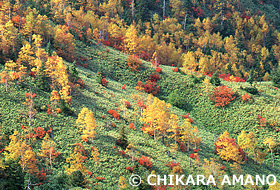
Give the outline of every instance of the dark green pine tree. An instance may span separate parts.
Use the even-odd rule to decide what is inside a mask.
[[[119,129],[119,138],[117,140],[117,144],[120,145],[124,150],[128,145],[127,138],[125,130],[125,127],[123,126],[122,125]]]
[[[70,176],[69,177],[69,182],[72,187],[85,187],[87,183],[86,184],[85,177],[80,170],[78,170],[73,172],[72,172]]]
[[[79,79],[78,72],[76,69],[76,61],[75,61],[70,65],[72,66],[68,67],[68,70],[72,81],[75,82]]]
[[[50,92],[51,88],[50,90],[50,86],[48,78],[46,75],[44,70],[45,70],[44,64],[42,64],[42,65],[39,70],[39,71],[36,76],[36,85],[38,88],[47,92]]]
[[[24,173],[22,173],[22,169],[19,163],[19,159],[14,159],[16,160],[11,159],[4,163],[6,167],[5,167],[4,171],[1,171],[0,174],[0,185],[1,189],[20,189],[24,189]]]
[[[217,72],[217,70],[212,76],[210,80],[210,83],[216,86],[219,86],[221,83],[221,81]]]
[[[280,70],[278,67],[278,69],[272,72],[270,76],[270,77],[272,80],[274,86],[280,88]]]
[[[254,78],[253,74],[254,76],[254,71],[255,70],[251,69],[249,75],[249,77],[246,82],[249,82],[251,87],[252,87],[252,85],[254,81],[253,77]]]
[[[47,44],[46,51],[48,54],[48,56],[51,56],[52,54],[51,46],[51,42],[49,41]]]

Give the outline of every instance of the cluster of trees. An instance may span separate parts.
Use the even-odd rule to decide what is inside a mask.
[[[146,108],[143,110],[142,117],[139,119],[146,124],[141,130],[145,133],[147,133],[154,136],[154,140],[160,137],[162,138],[162,143],[165,144],[164,140],[166,137],[174,139],[174,146],[178,148],[178,143],[183,142],[181,143],[187,144],[188,150],[190,149],[190,145],[192,144],[194,149],[198,148],[201,141],[200,137],[198,137],[198,129],[196,126],[192,126],[188,118],[185,119],[183,124],[179,125],[179,120],[178,116],[171,111],[171,105],[162,101],[155,97],[154,98],[150,93],[148,102]]]
[[[43,45],[49,42],[57,50],[57,54],[69,61],[77,60],[75,52],[75,40],[80,40],[88,44],[91,40],[111,46],[129,54],[135,54],[139,57],[160,64],[183,66],[185,72],[198,71],[202,73],[207,73],[215,71],[226,73],[243,78],[249,78],[250,69],[254,71],[254,79],[260,80],[264,75],[268,78],[269,73],[277,68],[280,58],[280,35],[277,29],[277,19],[266,19],[264,12],[244,11],[245,5],[236,1],[205,1],[201,2],[188,0],[180,1],[176,0],[168,1],[124,1],[116,0],[95,2],[65,1],[59,2],[52,0],[44,2],[30,1],[28,3],[3,1],[1,14],[3,32],[1,44],[1,52],[2,60],[6,61],[10,59],[15,61],[22,45],[31,42],[33,34],[41,35]],[[278,16],[275,3],[268,4]]]

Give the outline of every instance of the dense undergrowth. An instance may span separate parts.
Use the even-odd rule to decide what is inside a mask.
[[[133,111],[137,103],[130,96],[138,93],[135,89],[139,80],[147,81],[151,73],[157,69],[149,63],[144,61],[143,68],[136,73],[125,67],[127,56],[110,48],[108,54],[101,52],[106,52],[106,48],[93,44],[89,48],[77,41],[78,55],[88,60],[78,63],[85,67],[77,66],[78,75],[85,83],[84,88],[74,92],[71,103],[74,116],[61,113],[50,115],[46,112],[50,94],[37,89],[31,79],[29,85],[10,86],[9,91],[5,93],[5,86],[1,84],[1,105],[0,110],[2,131],[5,135],[5,140],[15,130],[21,131],[21,125],[26,125],[27,119],[21,114],[25,108],[24,101],[26,92],[32,91],[37,94],[38,99],[35,99],[35,106],[37,113],[32,124],[34,128],[41,127],[48,131],[52,127],[57,148],[61,155],[57,157],[52,172],[46,175],[49,182],[35,188],[44,189],[54,189],[74,187],[73,183],[65,181],[67,177],[63,173],[64,167],[69,165],[65,161],[73,150],[74,144],[81,141],[81,135],[77,128],[76,120],[79,112],[85,106],[94,112],[97,124],[97,136],[92,143],[82,143],[88,151],[93,144],[99,150],[100,160],[96,164],[93,160],[89,160],[84,164],[94,176],[87,176],[93,188],[100,189],[114,189],[118,187],[119,176],[123,176],[127,181],[132,173],[125,168],[137,165],[129,159],[120,155],[122,148],[115,144],[119,136],[119,127],[124,126],[127,133],[128,142],[133,142],[136,151],[135,156],[139,157],[144,155],[150,158],[153,165],[152,169],[158,174],[170,174],[170,169],[165,165],[174,160],[180,163],[184,174],[198,174],[202,172],[189,156],[193,151],[182,152],[173,150],[168,146],[162,144],[160,140],[155,141],[139,129],[144,125],[138,121],[134,131],[127,126],[133,121]],[[232,137],[236,137],[242,130],[253,131],[259,139],[260,144],[265,137],[272,136],[279,139],[279,135],[276,131],[277,126],[273,128],[269,126],[260,127],[257,117],[261,110],[268,123],[279,120],[279,116],[277,108],[277,89],[273,88],[270,82],[263,82],[258,84],[259,94],[252,95],[252,102],[243,102],[241,96],[246,93],[241,87],[251,86],[246,83],[238,83],[222,82],[222,84],[227,85],[238,93],[237,98],[227,106],[222,108],[215,107],[202,88],[203,84],[199,83],[194,83],[192,77],[179,72],[175,72],[168,66],[161,66],[162,72],[157,84],[160,88],[160,92],[156,96],[164,100],[168,100],[169,95],[177,89],[180,97],[184,100],[181,109],[175,107],[171,108],[177,115],[190,114],[199,130],[202,139],[199,156],[201,160],[219,157],[215,153],[214,142],[223,131],[227,130]],[[271,161],[268,156],[265,162],[261,165],[255,164],[250,158],[246,163],[241,165],[244,174],[276,174],[279,178],[279,164],[276,160],[275,167],[271,167]],[[118,111],[121,120],[114,120],[107,110],[120,108],[123,98],[131,102],[133,108],[127,109],[124,117],[122,111]],[[96,76],[101,70],[108,81],[108,86],[104,87],[96,82]],[[141,176],[146,176],[151,172],[140,165],[137,173]],[[0,182],[4,188],[10,180],[2,180]],[[225,165],[229,173],[229,164],[220,160],[221,164]],[[40,139],[34,142],[34,147],[39,147]],[[105,179],[100,181],[95,177],[104,177]],[[198,188],[207,189],[212,189],[205,186]],[[235,186],[231,189],[237,189],[242,187]],[[126,84],[126,90],[121,88]],[[147,188],[144,183],[141,188]],[[275,159],[278,160],[278,152]],[[26,174],[25,180],[29,178]],[[168,140],[168,144],[172,143]]]

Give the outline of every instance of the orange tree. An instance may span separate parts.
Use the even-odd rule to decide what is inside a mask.
[[[218,107],[223,107],[229,104],[230,102],[236,98],[234,95],[234,93],[231,88],[229,88],[226,86],[219,86],[213,90],[212,94],[209,95],[209,99],[215,102],[215,106]]]
[[[235,142],[236,139],[231,138],[230,139],[229,134],[226,130],[223,134],[221,134],[217,141],[215,143],[215,149],[220,158],[227,161],[227,162],[230,160],[240,163],[242,163],[242,161],[246,161],[247,159],[244,152],[243,151]]]

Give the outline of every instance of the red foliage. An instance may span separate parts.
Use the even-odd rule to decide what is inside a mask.
[[[239,154],[243,157],[241,158],[245,161],[249,160],[246,158],[246,153],[235,143],[236,139],[230,138],[225,138],[221,139],[219,138],[217,139],[219,140],[214,143],[215,147],[215,150],[222,148],[223,147],[217,146],[217,142],[221,141],[226,141],[230,143],[234,146],[238,148]]]
[[[159,91],[159,87],[156,87],[156,82],[153,82],[149,80],[145,83],[145,85],[142,84],[145,92],[148,93],[152,93],[154,95],[158,93]]]
[[[82,79],[78,79],[77,82],[81,87],[84,87],[85,84]]]
[[[151,73],[149,79],[148,80],[152,82],[156,82],[160,79],[162,78],[156,73]]]
[[[102,182],[105,178],[103,177],[96,177],[97,180]]]
[[[152,93],[154,95],[158,93],[159,91],[159,87],[156,87],[156,82],[153,82],[149,80],[145,83],[145,85],[140,81],[139,80],[136,88],[136,89],[141,91],[145,91],[147,93]]]
[[[193,159],[195,158],[195,154],[193,153],[188,155],[190,156],[189,157]]]
[[[265,119],[266,118],[261,117],[263,116],[258,115],[257,119],[259,119],[260,125],[261,126],[263,127],[266,126],[266,122],[267,123]]]
[[[126,107],[127,108],[131,108],[131,105],[129,101],[124,101],[124,103]]]
[[[47,178],[46,179],[47,171],[46,169],[42,169],[37,175],[38,179],[41,181],[45,181]]]
[[[182,152],[186,152],[187,151],[187,147],[184,143],[180,142],[180,146],[179,147]]]
[[[143,109],[144,109],[148,106],[145,105],[143,100],[138,99],[137,102],[137,106]]]
[[[181,166],[179,165],[181,164],[174,161],[170,161],[167,165],[166,163],[166,166],[170,167],[171,171],[173,168],[173,167],[177,166]]]
[[[246,14],[244,9],[242,13],[243,14],[242,17],[242,19],[245,19],[246,17],[247,21],[252,17],[247,15]]]
[[[251,96],[246,93],[242,96],[243,101],[245,102],[251,100]]]
[[[107,87],[108,83],[108,81],[104,78],[102,78],[101,82],[102,86]]]
[[[129,55],[127,59],[127,64],[130,69],[136,72],[141,68],[142,64],[141,60],[139,59],[137,55]]]
[[[133,123],[130,123],[129,128],[133,129],[134,131],[135,129],[135,127]]]
[[[195,12],[197,17],[201,17],[204,16],[204,11],[200,8],[202,7],[194,8],[196,7],[192,7],[193,11]]]
[[[197,153],[202,149],[195,149],[193,150],[196,154]]]
[[[234,93],[231,88],[229,88],[226,86],[219,86],[213,90],[212,94],[209,95],[209,99],[215,102],[216,103],[215,106],[218,107],[223,107],[227,105],[233,100],[235,99]]]
[[[182,117],[189,120],[189,122],[193,124],[194,123],[193,118],[192,120],[189,116],[189,114],[190,113],[181,115]]]
[[[133,167],[126,167],[126,170],[130,170],[128,171],[133,172]]]
[[[221,169],[224,170],[226,170],[226,167],[223,165],[221,165]]]
[[[171,69],[175,72],[179,72],[178,68],[176,67]]]
[[[121,150],[122,151],[118,151],[119,156],[125,156],[125,151]]]
[[[149,54],[148,54],[144,51],[142,51],[140,57],[141,58],[145,60],[148,60],[149,56]]]
[[[150,163],[151,158],[145,157],[147,156],[142,155],[140,159],[136,158],[136,162],[137,160],[139,164],[145,167],[149,170],[151,170],[153,165],[151,161]]]
[[[162,73],[162,69],[159,67],[157,67],[156,70],[157,73]]]
[[[122,90],[127,90],[125,89],[126,87],[125,83],[122,87]]]
[[[241,77],[236,77],[232,76],[229,74],[220,74],[219,78],[221,78],[225,81],[234,82],[245,82],[245,80],[240,78]]]
[[[34,138],[41,139],[45,136],[46,132],[43,128],[39,127],[38,128],[34,129],[36,128],[32,129],[37,133],[33,136],[36,137]]]

